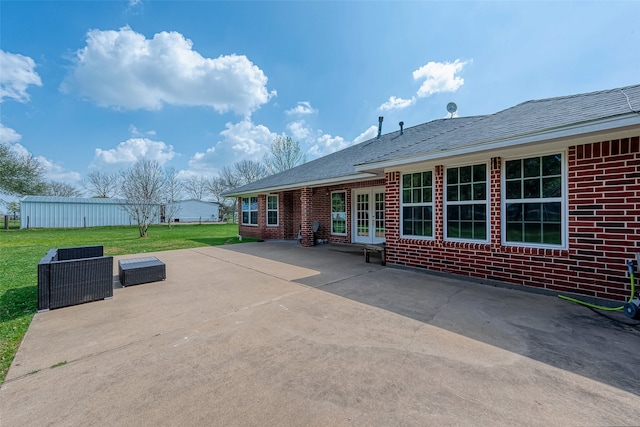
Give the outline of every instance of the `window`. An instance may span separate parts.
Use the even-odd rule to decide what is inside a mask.
[[[346,192],[335,192],[331,194],[331,213],[332,217],[331,224],[331,233],[345,235],[346,233]]]
[[[487,200],[487,164],[480,164],[471,166],[452,168],[447,168],[446,173],[445,207],[446,227],[446,237],[452,239],[466,239],[487,241],[488,237],[487,216],[488,205]]]
[[[249,225],[258,225],[258,198],[255,196],[253,197],[242,198],[242,224]]]
[[[278,226],[278,195],[267,195],[267,226]]]
[[[517,160],[506,161],[504,173],[505,177],[504,182],[505,205],[503,211],[505,230],[504,234],[506,242],[514,243],[554,245],[563,245],[563,227],[562,223],[563,213],[563,179],[562,154],[535,157]]]
[[[406,174],[402,175],[402,236],[433,237],[433,186],[432,171],[425,172]]]

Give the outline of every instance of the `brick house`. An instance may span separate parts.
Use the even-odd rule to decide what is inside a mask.
[[[634,258],[640,247],[640,84],[616,89],[526,102],[493,114],[437,120],[385,134],[305,164],[236,189],[228,194],[238,197],[240,235],[266,239],[296,239],[300,230],[302,246],[314,245],[313,223],[320,224],[314,238],[336,243],[363,244],[386,243],[386,265],[412,267],[608,299],[621,300],[629,296],[629,280],[625,260]]]

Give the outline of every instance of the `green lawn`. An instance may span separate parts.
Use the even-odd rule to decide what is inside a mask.
[[[40,229],[21,230],[16,228],[0,229],[0,383],[3,382],[12,360],[37,308],[37,264],[49,249],[78,246],[101,245],[105,247],[105,255],[115,255],[150,252],[237,243],[238,228],[236,224],[197,224],[191,225],[181,224],[169,229],[166,225],[151,226],[148,237],[143,239],[138,238],[138,227],[101,227],[81,229],[62,229],[58,230]],[[244,239],[245,242],[253,239]]]

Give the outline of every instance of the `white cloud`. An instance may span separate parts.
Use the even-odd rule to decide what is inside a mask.
[[[234,151],[240,154],[252,157],[266,153],[270,147],[277,134],[273,133],[264,125],[256,125],[250,120],[246,119],[236,124],[227,123],[226,126],[228,128],[221,132],[225,139],[225,144],[230,144]]]
[[[0,143],[11,144],[20,141],[21,135],[17,133],[14,129],[6,127],[0,122]]]
[[[286,114],[291,115],[307,115],[315,113],[317,110],[314,109],[308,101],[300,101],[297,106],[291,109],[286,111]]]
[[[176,154],[173,150],[173,146],[168,145],[161,141],[154,141],[147,138],[131,138],[125,141],[120,142],[116,148],[105,150],[99,148],[95,150],[94,158],[91,167],[96,168],[103,166],[128,166],[143,158],[156,161],[161,165],[172,159]]]
[[[236,123],[226,123],[226,129],[220,132],[220,136],[224,137],[213,146],[208,148],[203,152],[196,152],[189,161],[189,170],[183,173],[188,173],[196,172],[203,175],[211,175],[215,171],[221,170],[221,165],[229,165],[243,159],[254,160],[261,160],[264,154],[267,153],[273,141],[278,135],[270,131],[269,128],[263,125],[256,125],[248,118]]]
[[[425,79],[418,91],[417,96],[421,98],[426,97],[439,92],[454,92],[464,84],[464,79],[457,75],[469,61],[461,61],[457,59],[453,63],[447,62],[442,63],[434,62],[430,62],[413,72],[413,76],[414,80],[418,80]]]
[[[193,49],[193,42],[177,32],[162,32],[155,34],[151,40],[127,27],[123,27],[116,31],[91,30],[87,34],[87,43],[85,47],[77,51],[73,69],[62,84],[62,90],[69,92],[75,92],[94,101],[101,106],[154,110],[161,109],[164,104],[195,106],[210,106],[220,113],[231,111],[248,116],[277,93],[267,91],[267,76],[244,55],[224,55],[217,58],[205,58]]]
[[[391,96],[388,101],[383,104],[379,107],[380,110],[387,111],[397,109],[403,109],[414,104],[416,100],[415,96],[410,99],[404,99],[399,97]]]
[[[57,164],[52,161],[41,156],[35,157],[42,166],[44,171],[44,175],[46,179],[58,182],[62,182],[70,184],[78,183],[81,181],[81,177],[80,173],[74,171],[70,171],[66,170],[62,165]]]
[[[130,132],[132,136],[155,136],[156,134],[157,133],[153,130],[147,131],[142,131],[138,130],[136,126],[130,124],[129,128],[129,132]]]
[[[3,70],[0,74],[0,102],[3,102],[4,98],[10,98],[22,102],[26,102],[30,99],[27,90],[29,85],[43,86],[39,76],[35,71],[35,63],[32,58],[18,54],[13,54],[0,49],[0,70]]]
[[[352,144],[343,138],[339,136],[333,137],[328,134],[324,134],[317,138],[315,144],[309,149],[309,153],[313,155],[318,157],[322,156],[338,151],[347,147]]]
[[[180,176],[200,175],[205,176],[213,176],[221,171],[222,166],[229,165],[241,160],[261,160],[270,148],[271,144],[278,134],[270,131],[266,126],[254,124],[249,118],[236,123],[227,123],[225,130],[219,133],[223,138],[211,147],[203,151],[195,153],[188,162],[189,168],[180,172]],[[326,134],[320,130],[315,130],[307,125],[304,120],[298,120],[287,124],[287,129],[293,139],[299,142],[302,150],[312,158],[323,156],[345,148],[353,144],[375,137],[377,130],[376,125],[368,128],[352,141],[345,140],[343,137]]]
[[[343,149],[347,147],[364,141],[374,137],[377,133],[377,126],[372,126],[356,137],[353,141],[349,141],[340,136],[333,136],[329,134],[325,134],[322,130],[315,130],[307,125],[304,120],[298,120],[287,124],[288,131],[292,134],[292,138],[300,142],[301,148],[308,147],[306,151],[312,158],[320,157]]]
[[[287,128],[291,134],[293,139],[298,141],[302,140],[306,140],[310,138],[312,132],[310,128],[306,127],[306,124],[304,120],[297,121],[291,122],[287,124]]]
[[[464,78],[455,75],[473,60],[463,61],[456,59],[453,63],[447,62],[429,62],[413,72],[413,76],[414,80],[424,80],[421,85],[416,94],[409,99],[393,96],[389,97],[388,101],[379,106],[379,110],[386,111],[401,109],[406,108],[416,103],[417,99],[427,97],[436,93],[445,92],[456,92],[464,83]]]
[[[365,141],[377,136],[377,128],[375,125],[371,125],[371,126],[354,139],[353,144],[358,144]]]

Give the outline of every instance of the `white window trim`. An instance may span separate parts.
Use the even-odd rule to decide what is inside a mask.
[[[279,211],[279,196],[276,194],[270,194],[266,196],[266,217],[265,219],[267,228],[268,227],[278,227],[280,218]],[[275,210],[276,214],[277,220],[275,224],[269,224],[269,212],[274,212]],[[275,197],[276,199],[276,209],[269,209],[269,197]]]
[[[249,223],[245,223],[243,220],[244,218],[242,214],[246,211],[242,210],[241,211],[241,217],[242,225],[256,227],[258,226],[259,219],[258,218],[256,224]],[[249,205],[251,204],[250,199],[255,197],[256,199],[256,203],[259,205],[258,199],[258,195],[254,196],[243,197],[240,199],[249,199]],[[247,210],[248,213],[249,211],[249,220],[251,217],[251,212],[259,212],[259,207],[260,206],[258,206],[255,211],[251,210]],[[242,205],[242,200],[241,201],[241,207]]]
[[[330,234],[337,236],[347,236],[348,227],[347,206],[347,194],[346,190],[339,190],[337,191],[332,191],[330,195],[330,213],[331,217],[330,220],[331,226],[331,230]],[[341,192],[344,196],[344,205],[345,227],[345,232],[343,233],[334,232],[333,227],[333,195]]]
[[[501,200],[501,246],[524,247],[544,249],[564,250],[568,249],[568,230],[569,226],[568,221],[568,156],[566,150],[556,150],[554,151],[548,151],[537,154],[529,154],[511,157],[502,159],[501,170],[501,184],[500,188]],[[549,156],[550,155],[560,154],[562,157],[561,167],[562,187],[562,196],[559,198],[552,198],[526,199],[529,203],[541,203],[553,201],[561,201],[561,234],[562,244],[556,245],[540,243],[510,242],[506,240],[506,206],[507,202],[506,195],[506,162],[528,158]]]
[[[491,222],[490,213],[491,197],[492,199],[490,181],[491,177],[490,162],[476,162],[478,163],[466,164],[455,164],[444,166],[443,183],[443,241],[486,244],[490,243],[491,233]],[[447,238],[447,229],[448,207],[449,203],[447,199],[447,174],[449,168],[459,168],[467,166],[472,166],[479,165],[484,163],[486,166],[486,198],[484,202],[485,206],[485,215],[487,227],[486,232],[486,239]],[[467,204],[472,205],[477,204],[481,204],[480,201],[474,200],[462,201],[452,202],[452,204],[460,205]]]
[[[410,172],[404,172],[400,174],[399,191],[400,213],[400,222],[399,227],[400,237],[404,238],[420,240],[435,240],[435,231],[436,227],[435,216],[435,169],[428,169],[426,170],[418,170]],[[403,201],[403,179],[404,175],[411,175],[415,173],[422,173],[424,172],[431,172],[432,176],[432,189],[431,202],[427,203],[409,203],[405,204]],[[405,206],[409,207],[414,206],[431,206],[432,235],[430,236],[409,235],[404,233],[404,218],[403,218]]]

